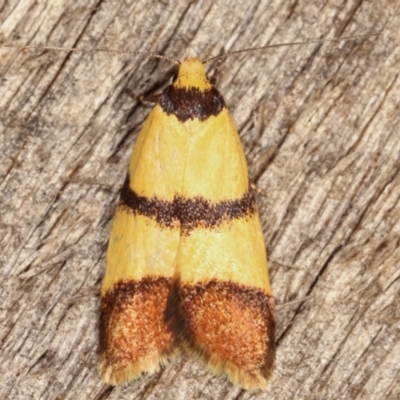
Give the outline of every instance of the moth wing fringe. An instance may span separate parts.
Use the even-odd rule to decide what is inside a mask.
[[[119,371],[114,369],[112,365],[108,361],[105,354],[101,354],[98,363],[98,369],[102,376],[105,383],[113,386],[122,385],[122,386],[127,385],[133,381],[146,375],[150,375],[158,372],[167,365],[177,359],[179,355],[179,351],[176,347],[171,353],[162,355],[157,352],[142,358],[135,362],[130,364]]]

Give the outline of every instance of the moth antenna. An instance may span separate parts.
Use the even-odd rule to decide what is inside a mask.
[[[51,46],[33,46],[29,45],[9,44],[4,44],[3,47],[16,48],[35,50],[50,50],[59,51],[74,52],[89,53],[102,52],[114,54],[140,55],[143,55],[148,57],[161,59],[169,61],[179,66],[181,63],[180,61],[174,58],[158,54],[138,51],[116,50],[105,48],[84,49],[74,48],[57,47]]]
[[[205,65],[213,61],[220,59],[225,58],[231,55],[253,51],[271,48],[281,47],[295,45],[303,45],[319,43],[330,42],[336,42],[346,40],[355,40],[374,36],[378,36],[382,33],[380,31],[379,33],[367,34],[355,36],[344,36],[336,38],[328,39],[315,39],[303,41],[290,42],[273,44],[262,46],[243,49],[231,51],[218,56],[214,56],[210,58],[203,61],[204,66]]]

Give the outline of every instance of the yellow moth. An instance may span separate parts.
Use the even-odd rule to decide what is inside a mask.
[[[101,292],[100,362],[99,366],[105,381],[113,385],[125,383],[145,373],[153,373],[182,351],[199,359],[211,370],[248,389],[264,389],[274,366],[274,304],[269,281],[263,234],[253,193],[250,185],[245,157],[238,134],[222,97],[208,79],[202,62],[197,58],[188,58],[181,63],[177,77],[173,84],[166,88],[145,122],[134,149],[114,219],[107,255],[107,265]]]

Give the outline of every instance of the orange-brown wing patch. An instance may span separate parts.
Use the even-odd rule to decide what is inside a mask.
[[[170,286],[170,280],[163,278],[152,279],[146,278],[139,281],[127,281],[117,283],[114,288],[101,298],[100,343],[100,369],[104,375],[104,380],[108,383],[114,385],[126,382],[138,376],[143,372],[152,373],[157,371],[169,358],[173,357],[173,347],[174,335],[165,322],[164,312]]]
[[[273,298],[261,290],[251,288],[231,282],[224,282],[212,281],[205,284],[182,285],[178,282],[174,285],[172,307],[177,307],[178,311],[175,329],[183,333],[183,345],[189,353],[193,353],[199,356],[204,363],[215,372],[222,373],[234,382],[239,384],[248,389],[261,389],[265,387],[270,376],[274,365],[275,343],[274,337],[275,323]]]

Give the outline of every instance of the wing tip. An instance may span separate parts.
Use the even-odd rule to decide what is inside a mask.
[[[124,386],[141,377],[159,372],[164,367],[178,358],[177,348],[170,351],[170,352],[163,354],[157,352],[146,356],[121,368],[110,363],[105,353],[101,353],[99,357],[98,368],[99,372],[102,376],[104,382],[110,385],[115,386],[121,385]]]

